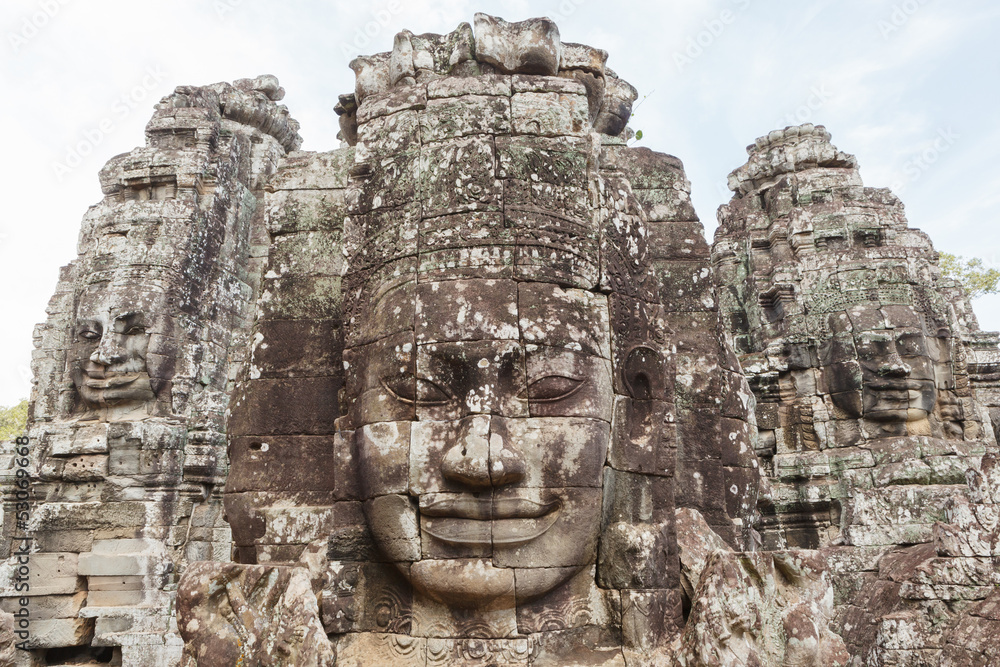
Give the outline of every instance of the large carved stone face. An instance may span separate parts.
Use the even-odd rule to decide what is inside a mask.
[[[70,373],[84,412],[112,410],[116,412],[144,406],[156,400],[147,364],[150,336],[154,321],[150,309],[155,301],[148,295],[123,296],[96,289],[84,291],[78,304],[76,321],[72,333]]]
[[[543,594],[596,560],[602,493],[602,470],[609,442],[613,398],[606,298],[581,290],[564,290],[551,284],[475,279],[424,284],[387,293],[376,306],[372,322],[399,321],[401,310],[412,309],[415,326],[359,348],[352,368],[356,449],[367,498],[366,511],[372,534],[385,555],[423,592],[447,604],[482,606],[500,598],[529,599]]]
[[[946,387],[952,384],[950,366],[950,347],[947,330],[929,332],[923,320],[909,307],[881,308],[859,306],[832,319],[839,329],[821,354],[831,361],[825,368],[827,383],[835,404],[849,415],[889,428],[894,424],[912,424],[911,434],[931,434],[924,426],[933,412],[938,398],[938,386]],[[852,322],[853,331],[848,331],[847,321]]]

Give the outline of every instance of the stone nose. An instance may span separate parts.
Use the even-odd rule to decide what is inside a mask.
[[[499,487],[514,484],[522,481],[526,475],[526,468],[522,452],[509,433],[507,420],[503,418],[494,416],[491,420],[490,439],[490,475],[493,487]]]
[[[90,361],[101,365],[108,366],[121,363],[125,361],[126,357],[123,346],[116,340],[117,336],[110,332],[105,332],[90,357]]]
[[[912,371],[912,367],[904,362],[898,353],[893,352],[889,357],[885,359],[878,369],[878,374],[883,377],[908,377]]]
[[[505,419],[490,415],[473,415],[461,420],[457,441],[446,453],[441,466],[444,477],[450,481],[478,490],[514,484],[524,479],[526,473],[522,454],[511,443]]]

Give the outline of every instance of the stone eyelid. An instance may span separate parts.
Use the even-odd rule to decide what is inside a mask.
[[[526,390],[526,396],[527,400],[537,403],[554,402],[562,400],[571,396],[577,392],[585,384],[585,380],[568,376],[558,375],[547,375],[535,379],[528,383]],[[573,384],[566,390],[565,385],[553,387],[542,385],[542,392],[546,389],[550,391],[564,389],[561,394],[538,397],[539,396],[532,396],[532,387],[538,387],[541,383],[556,384],[555,382],[547,382],[551,380],[557,381],[563,380]]]
[[[424,378],[415,378],[415,383],[423,383],[424,386],[428,386],[440,394],[445,398],[425,399],[418,398],[417,396],[409,397],[404,396],[398,388],[401,381],[404,383],[410,379],[397,377],[382,378],[381,383],[385,390],[389,392],[392,396],[402,403],[410,405],[431,406],[444,405],[456,399],[455,397],[435,383]],[[420,386],[415,386],[414,389],[415,394],[419,394]],[[393,388],[392,384],[397,384],[397,389]]]

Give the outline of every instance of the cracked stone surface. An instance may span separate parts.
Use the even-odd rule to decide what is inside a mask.
[[[4,499],[0,573],[0,664],[467,666],[990,665],[998,662],[1000,350],[996,334],[982,332],[959,284],[942,278],[930,239],[907,225],[901,202],[890,191],[863,186],[855,157],[834,148],[824,127],[807,125],[774,131],[750,145],[748,162],[729,176],[734,200],[721,209],[714,245],[707,244],[680,159],[627,144],[635,89],[611,70],[604,50],[562,41],[555,22],[542,18],[513,23],[480,13],[447,35],[398,33],[388,51],[353,60],[356,88],[338,99],[341,147],[305,152],[277,78],[268,75],[205,86],[181,86],[157,105],[142,147],[112,159],[99,174],[104,197],[83,219],[78,258],[63,270],[45,322],[36,329],[30,429],[31,519],[18,528],[14,444],[0,445]],[[31,639],[8,660],[5,613],[18,609],[17,556],[24,528],[30,537]]]
[[[863,186],[856,159],[833,146],[824,127],[805,125],[772,132],[748,147],[749,161],[729,176],[734,200],[721,208],[712,256],[721,309],[757,401],[758,455],[769,478],[770,497],[761,499],[763,544],[768,550],[788,547],[822,549],[830,562],[837,595],[836,625],[852,653],[865,664],[940,664],[947,628],[990,627],[981,616],[972,616],[968,606],[989,596],[997,579],[994,461],[998,446],[994,432],[996,335],[981,333],[961,288],[941,275],[936,252],[926,234],[908,227],[901,202],[888,190]],[[951,650],[953,664],[984,664],[971,646],[967,652]]]

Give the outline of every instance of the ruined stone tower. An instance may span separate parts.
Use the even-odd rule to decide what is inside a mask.
[[[31,624],[14,664],[446,666],[485,665],[988,665],[996,662],[1000,468],[996,463],[1000,357],[995,334],[982,333],[960,287],[942,278],[929,239],[907,225],[900,202],[890,191],[863,187],[854,157],[836,150],[822,126],[785,128],[757,141],[730,180],[734,201],[720,209],[715,244],[706,243],[680,159],[627,144],[634,89],[608,67],[606,51],[564,41],[548,18],[511,23],[479,13],[447,35],[398,33],[390,51],[355,59],[356,88],[338,101],[342,146],[325,152],[304,151],[274,76],[177,90],[157,106],[144,147],[114,158],[100,174],[105,197],[84,219],[78,259],[64,269],[45,324],[37,329],[30,439],[30,518],[19,526],[14,460],[5,472],[0,609],[18,611],[19,550],[29,551]]]
[[[993,562],[996,536],[995,481],[991,483],[997,444],[991,423],[992,391],[981,370],[995,353],[995,336],[982,335],[959,287],[941,276],[936,252],[925,234],[907,226],[902,203],[888,190],[863,186],[855,157],[835,149],[824,127],[805,125],[772,132],[748,147],[749,161],[730,175],[733,202],[721,208],[712,256],[721,309],[757,401],[758,455],[770,479],[770,497],[761,500],[764,549],[800,547],[825,550],[835,574],[839,630],[854,653],[878,664],[940,663],[945,632],[972,602],[987,599],[997,578]]]
[[[81,229],[78,258],[62,270],[47,322],[37,327],[30,423],[33,505],[26,531],[16,526],[12,503],[4,515],[3,550],[6,555],[22,547],[20,536],[30,537],[30,650],[49,665],[90,658],[136,664],[174,664],[181,654],[173,614],[176,578],[188,561],[230,558],[230,527],[223,521],[220,492],[228,474],[225,421],[231,385],[248,355],[252,307],[258,297],[267,236],[262,224],[263,186],[282,156],[300,145],[296,122],[275,101],[284,95],[273,76],[200,88],[182,87],[160,102],[146,129],[146,146],[113,158],[100,173],[104,199],[88,211]],[[9,577],[5,582],[4,608],[13,612],[19,598]]]

